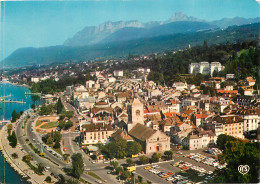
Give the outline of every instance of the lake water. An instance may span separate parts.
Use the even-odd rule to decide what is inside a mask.
[[[27,88],[22,86],[17,86],[7,83],[0,83],[0,97],[3,96],[11,95],[11,97],[6,98],[6,100],[21,101],[26,102],[22,104],[14,103],[0,103],[0,120],[4,119],[7,120],[11,119],[11,117],[13,110],[16,110],[16,112],[25,111],[23,110],[29,109],[34,102],[33,101],[30,95],[24,95],[24,93],[28,93],[31,91]]]
[[[31,97],[32,96],[27,96],[23,94],[26,92],[31,92],[28,88],[20,86],[16,86],[8,83],[0,83],[0,97],[3,96],[11,95],[12,96],[5,99],[9,100],[22,101],[27,103],[22,104],[10,103],[0,103],[0,120],[3,120],[3,118],[6,120],[11,119],[11,115],[13,111],[14,110],[18,111],[16,112],[24,111],[31,107],[32,104],[34,103]],[[15,184],[27,184],[27,182],[21,180],[21,176],[14,171],[10,166],[8,163],[4,162],[4,158],[0,151],[0,183]],[[4,174],[5,172],[5,176],[4,178]]]

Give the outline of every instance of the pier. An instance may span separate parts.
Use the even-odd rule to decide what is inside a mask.
[[[24,104],[27,102],[20,101],[16,101],[8,100],[0,99],[0,103],[15,103],[20,104]]]
[[[2,99],[7,98],[12,96],[13,95],[8,95],[6,96],[1,96],[0,99]]]
[[[26,93],[25,91],[24,95],[36,95],[41,96],[41,93]]]

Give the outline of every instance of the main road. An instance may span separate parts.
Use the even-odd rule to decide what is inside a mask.
[[[49,152],[45,149],[43,149],[43,151],[46,155],[45,156],[51,160],[49,160],[40,156],[34,152],[26,142],[24,137],[23,136],[23,130],[22,126],[24,125],[23,121],[19,121],[17,124],[16,131],[18,141],[26,152],[31,155],[34,160],[39,163],[43,163],[44,165],[49,167],[49,170],[53,173],[57,175],[60,174],[65,175],[66,179],[68,177],[63,171],[64,168],[69,168],[72,166],[69,164],[67,164]],[[36,114],[29,113],[30,117],[31,117],[26,124],[25,128],[27,137],[31,143],[33,143],[34,146],[40,150],[42,149],[41,143],[43,142],[39,138],[39,136],[37,136],[35,131],[36,130],[32,131],[32,124],[37,116]],[[90,176],[85,173],[84,172],[81,176],[82,179],[91,183],[95,183],[96,179]],[[49,161],[52,160],[53,162]]]

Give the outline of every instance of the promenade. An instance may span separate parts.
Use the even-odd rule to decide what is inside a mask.
[[[24,116],[21,116],[19,120],[18,119],[16,123],[9,123],[4,126],[0,130],[0,149],[2,153],[5,158],[6,162],[8,162],[12,168],[24,178],[28,178],[28,182],[35,184],[38,184],[47,183],[43,180],[45,180],[47,176],[50,176],[50,172],[43,172],[43,175],[39,175],[35,173],[29,167],[26,163],[22,161],[23,156],[27,155],[28,153],[23,150],[22,151],[23,146],[19,144],[19,140],[17,146],[14,148],[11,147],[7,138],[8,134],[7,132],[7,128],[8,124],[12,124],[13,126],[13,131],[15,131],[15,127],[17,126],[19,121],[22,121],[26,119]],[[11,155],[15,152],[18,156],[18,158],[14,159]],[[35,161],[31,161],[32,164],[36,166],[37,162]],[[24,130],[23,128],[21,134],[23,135],[25,134]],[[57,179],[52,178],[53,181]],[[30,154],[34,152],[32,150]],[[20,139],[17,136],[18,140]]]

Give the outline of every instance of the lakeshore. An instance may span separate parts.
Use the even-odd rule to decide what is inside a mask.
[[[10,184],[17,183],[26,184],[28,183],[25,179],[31,178],[31,174],[32,174],[30,170],[26,170],[27,167],[24,162],[21,161],[22,157],[21,156],[20,161],[11,158],[11,154],[14,152],[18,153],[21,155],[25,154],[18,148],[18,145],[15,149],[11,148],[8,142],[5,134],[6,134],[5,130],[7,125],[3,125],[0,130],[0,148],[1,152],[0,157],[1,168],[0,177],[0,183],[6,183]],[[10,120],[13,109],[17,112],[24,111],[30,108],[31,104],[35,103],[30,96],[26,96],[25,93],[30,93],[28,86],[24,85],[18,85],[8,82],[0,83],[0,89],[1,93],[0,96],[7,96],[8,100],[15,101],[22,101],[26,103],[0,103],[0,119]],[[34,183],[38,183],[35,181],[29,180],[29,182]]]

